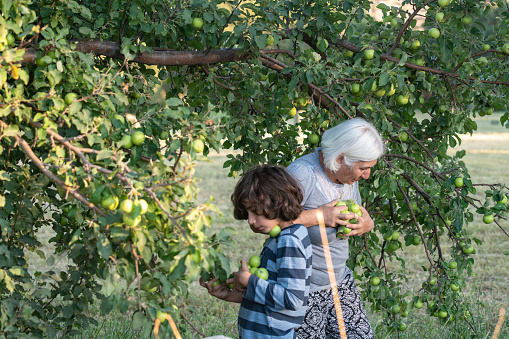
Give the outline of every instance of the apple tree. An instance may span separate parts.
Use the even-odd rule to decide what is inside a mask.
[[[367,208],[376,220],[375,232],[351,239],[351,265],[366,298],[385,318],[388,331],[403,331],[405,314],[426,304],[428,314],[450,321],[466,321],[460,301],[466,278],[472,275],[473,254],[480,241],[464,230],[476,213],[506,236],[507,188],[500,183],[473,183],[462,159],[466,152],[446,153],[461,142],[460,135],[476,131],[474,117],[505,109],[509,92],[509,14],[507,1],[453,0],[403,1],[400,8],[367,1],[286,1],[200,0],[180,1],[129,0],[93,1],[5,0],[1,2],[0,37],[0,262],[0,332],[3,337],[67,336],[95,323],[89,308],[99,301],[101,314],[134,307],[133,326],[144,330],[146,335],[172,332],[173,319],[179,319],[178,301],[188,293],[189,284],[201,276],[206,279],[212,274],[224,282],[233,270],[220,249],[232,241],[229,230],[205,235],[215,213],[221,213],[211,202],[198,204],[194,167],[211,152],[234,150],[225,163],[232,177],[258,163],[286,164],[318,147],[322,130],[357,115],[374,123],[386,140],[387,152],[361,190]],[[404,246],[419,246],[427,261],[427,278],[416,296],[405,290],[403,270],[388,270],[387,263],[399,257]],[[55,253],[41,252],[41,229],[53,229],[49,242]],[[27,251],[39,256],[50,269],[29,265]],[[507,125],[508,112],[501,114],[500,124]],[[482,200],[474,193],[485,190]]]

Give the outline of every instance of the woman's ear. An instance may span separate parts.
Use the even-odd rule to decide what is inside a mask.
[[[338,167],[341,167],[343,165],[344,161],[344,154],[341,154],[337,157],[336,162],[338,165]]]

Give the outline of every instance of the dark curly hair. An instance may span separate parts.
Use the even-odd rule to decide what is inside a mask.
[[[303,199],[303,195],[298,182],[286,169],[280,166],[260,165],[246,172],[237,183],[231,198],[234,208],[234,217],[239,220],[248,220],[248,211],[261,215],[271,220],[278,219],[282,221],[292,221],[298,218],[303,209],[301,203]]]

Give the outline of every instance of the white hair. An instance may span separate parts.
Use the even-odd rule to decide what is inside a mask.
[[[334,173],[341,167],[337,160],[342,153],[344,157],[344,164],[349,167],[358,162],[367,162],[376,160],[384,154],[385,150],[383,141],[377,129],[369,122],[361,118],[353,118],[340,123],[324,132],[321,144],[325,168]]]

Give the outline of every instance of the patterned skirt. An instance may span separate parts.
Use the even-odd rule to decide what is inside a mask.
[[[319,291],[311,292],[309,296],[307,309],[304,322],[296,331],[298,339],[341,339],[339,331],[335,308],[331,289],[327,288]],[[356,287],[352,272],[346,267],[345,277],[338,285],[339,294],[346,331],[348,339],[374,339],[374,335],[366,314],[359,292]]]

